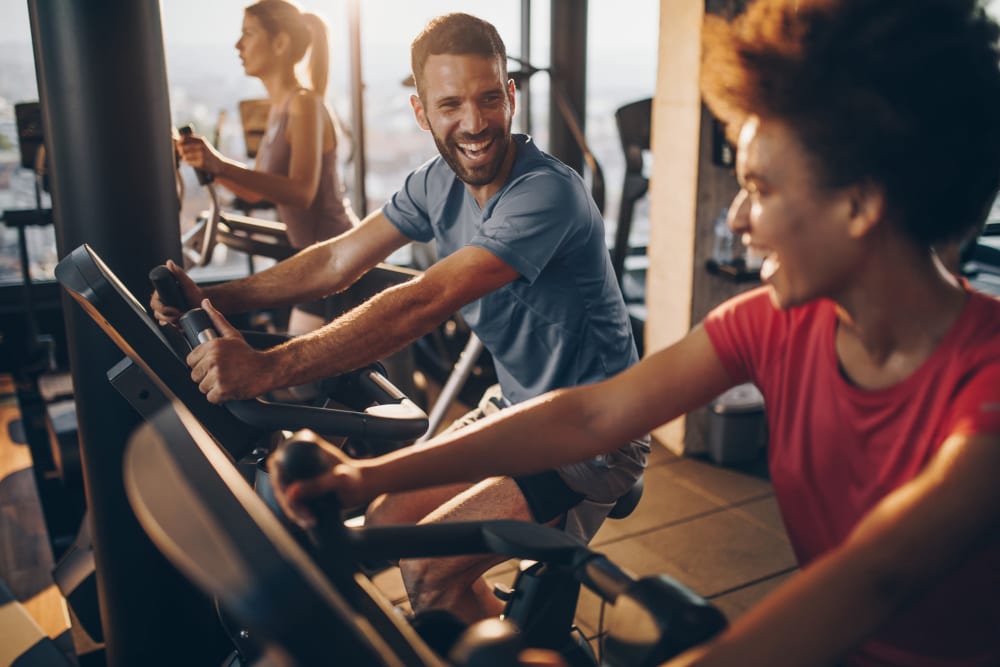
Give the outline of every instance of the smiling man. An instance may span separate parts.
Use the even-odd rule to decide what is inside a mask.
[[[458,12],[433,19],[412,44],[412,68],[418,91],[410,100],[419,126],[431,133],[440,154],[410,174],[389,203],[342,236],[315,245],[267,271],[227,284],[201,290],[180,270],[172,266],[191,303],[204,302],[222,337],[197,348],[188,358],[193,378],[212,402],[253,397],[275,388],[300,384],[349,371],[389,355],[430,331],[458,309],[493,357],[500,386],[455,428],[550,390],[603,381],[638,361],[627,313],[608,258],[602,217],[580,175],[537,148],[529,136],[511,134],[516,90],[507,75],[505,47],[493,25]],[[606,454],[537,474],[494,478],[474,484],[458,484],[380,497],[369,508],[371,524],[510,518],[562,526],[574,534],[589,540],[615,501],[631,488],[643,471],[650,446],[644,436]],[[252,350],[220,314],[296,303],[342,291],[378,262],[409,241],[435,241],[440,260],[418,278],[385,291],[321,329],[264,352]],[[400,563],[413,609],[447,608],[468,622],[500,612],[500,604],[479,576],[501,559],[479,556]],[[160,321],[173,321],[180,315],[153,296],[153,308]]]

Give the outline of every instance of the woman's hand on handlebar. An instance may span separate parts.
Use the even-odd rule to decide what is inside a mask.
[[[167,260],[166,266],[174,276],[188,304],[199,304],[205,297],[203,292],[181,267],[175,264],[172,260]],[[164,303],[158,291],[154,290],[150,302],[153,316],[160,325],[170,324],[177,327],[179,318],[184,314],[185,310]]]
[[[285,514],[298,525],[304,528],[311,528],[315,520],[308,507],[309,501],[331,493],[335,493],[341,506],[347,508],[362,506],[374,496],[365,489],[364,474],[365,462],[352,459],[339,449],[311,431],[303,430],[294,434],[291,440],[306,440],[314,442],[339,462],[321,474],[308,480],[297,481],[286,485],[279,470],[274,456],[268,459],[268,468],[275,497]]]
[[[243,337],[208,300],[204,298],[200,305],[209,316],[219,337],[198,344],[185,359],[191,370],[191,378],[210,402],[218,404],[228,401],[255,398],[277,387],[267,351],[259,351],[252,348]]]
[[[216,175],[220,172],[225,158],[202,136],[192,134],[187,136],[182,136],[175,144],[177,150],[184,161],[194,168]]]

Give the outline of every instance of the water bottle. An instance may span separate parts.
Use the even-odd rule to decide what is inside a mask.
[[[713,248],[712,257],[717,264],[730,264],[734,259],[734,247],[736,240],[727,223],[728,209],[723,208],[719,215],[714,222]]]

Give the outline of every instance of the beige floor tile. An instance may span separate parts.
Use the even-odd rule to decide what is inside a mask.
[[[687,458],[669,466],[670,471],[675,474],[682,483],[715,499],[722,504],[734,504],[772,494],[770,482],[765,478],[747,473],[741,470],[719,466],[702,459]]]
[[[592,541],[592,545],[596,547],[681,521],[719,510],[724,504],[686,483],[673,470],[677,464],[649,467],[645,474],[643,496],[639,504],[630,516],[617,520],[607,520]]]
[[[738,589],[712,598],[711,602],[721,610],[731,622],[740,616],[762,599],[792,577],[797,570],[792,570],[748,585]]]
[[[775,497],[771,496],[738,505],[731,509],[737,513],[765,528],[771,531],[780,538],[785,538],[787,534]]]
[[[639,576],[662,574],[669,576],[703,596],[710,596],[737,588],[751,581],[759,580],[794,567],[795,560],[787,541],[732,510],[727,510],[607,545],[602,551],[618,565]],[[578,610],[578,618],[590,627],[596,627],[597,610],[596,597],[583,595]]]
[[[666,446],[656,442],[651,442],[651,452],[648,461],[648,467],[673,463],[682,460],[679,456],[670,451]]]

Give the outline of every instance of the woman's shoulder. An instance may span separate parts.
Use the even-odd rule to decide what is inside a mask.
[[[780,345],[792,339],[808,338],[828,330],[836,317],[835,305],[827,299],[817,299],[789,308],[779,308],[772,300],[770,286],[762,285],[743,292],[728,299],[711,310],[705,317],[705,324],[710,328],[723,327],[741,331],[758,341],[767,340]]]
[[[299,87],[289,95],[287,106],[290,112],[298,112],[316,109],[318,106],[323,104],[323,101],[317,93],[309,88]]]
[[[285,105],[285,114],[291,119],[302,119],[311,124],[318,117],[330,118],[330,114],[323,99],[313,90],[301,87],[291,93]]]

